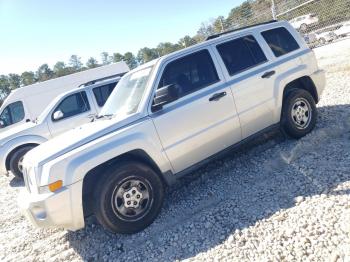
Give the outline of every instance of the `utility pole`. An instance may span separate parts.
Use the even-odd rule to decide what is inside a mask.
[[[222,17],[220,17],[221,33],[222,32],[226,31],[225,30],[224,25],[222,19]]]
[[[271,0],[271,6],[272,16],[274,20],[277,20],[276,8],[275,1],[273,0]]]

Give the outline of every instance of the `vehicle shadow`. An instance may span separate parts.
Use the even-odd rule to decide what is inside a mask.
[[[67,233],[66,238],[73,249],[85,260],[132,260],[136,259],[164,261],[189,258],[213,248],[227,240],[229,236],[248,228],[277,214],[295,206],[297,197],[302,201],[309,197],[321,195],[349,194],[349,190],[335,190],[337,186],[350,180],[350,105],[319,107],[319,119],[317,128],[309,135],[299,140],[285,139],[281,133],[272,132],[246,145],[242,148],[208,164],[184,178],[177,184],[168,190],[164,205],[159,217],[151,226],[139,233],[132,235],[118,235],[107,232],[92,219],[83,230]]]

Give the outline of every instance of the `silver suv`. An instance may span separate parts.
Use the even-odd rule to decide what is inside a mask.
[[[231,149],[263,132],[272,128],[281,128],[292,137],[299,138],[311,132],[315,125],[317,116],[316,105],[325,86],[325,73],[318,68],[315,56],[295,29],[288,22],[271,22],[210,37],[208,41],[163,57],[143,65],[125,75],[114,90],[101,112],[98,120],[75,129],[53,139],[31,150],[24,158],[24,176],[26,187],[19,196],[19,206],[34,225],[41,227],[54,226],[76,230],[84,227],[85,217],[94,214],[103,227],[113,232],[130,233],[140,231],[152,223],[161,210],[164,194],[164,188],[209,160],[220,152]]]

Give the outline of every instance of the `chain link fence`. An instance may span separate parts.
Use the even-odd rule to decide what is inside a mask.
[[[233,8],[226,20],[220,18],[220,24],[222,31],[234,29],[275,19],[280,20],[285,20],[290,22],[294,28],[300,32],[306,41],[312,48],[317,46],[324,45],[339,39],[350,36],[350,0],[250,0],[243,2],[240,6]]]

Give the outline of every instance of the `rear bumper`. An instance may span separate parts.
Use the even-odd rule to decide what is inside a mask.
[[[310,76],[314,83],[317,90],[318,98],[319,101],[324,90],[326,85],[326,81],[325,72],[324,70],[319,70],[315,72]]]
[[[77,189],[75,185],[70,185],[72,186],[62,188],[62,189],[54,193],[38,194],[29,193],[26,187],[22,189],[18,197],[18,205],[23,215],[36,227],[58,227],[73,230],[77,230],[84,227],[84,220],[82,206],[75,206],[73,197],[76,197],[74,190]]]

